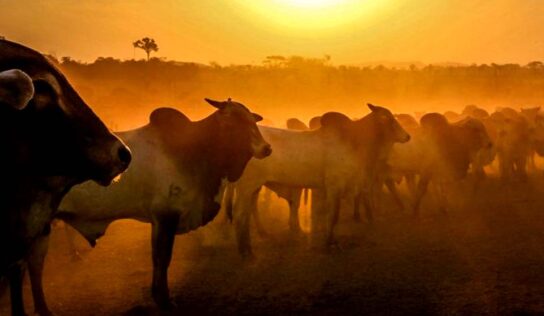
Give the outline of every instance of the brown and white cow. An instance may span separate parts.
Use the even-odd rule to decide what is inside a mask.
[[[261,132],[274,148],[274,154],[266,160],[251,160],[241,178],[236,184],[236,197],[234,201],[234,219],[237,241],[241,255],[248,256],[252,255],[249,230],[250,215],[257,206],[258,193],[262,186],[276,185],[311,188],[313,192],[320,191],[325,198],[321,203],[320,212],[326,213],[326,223],[316,221],[316,212],[312,212],[312,232],[320,245],[330,245],[333,241],[333,232],[338,216],[339,199],[350,191],[360,192],[366,202],[372,192],[377,164],[383,160],[382,153],[395,142],[407,141],[410,137],[399,125],[388,109],[368,104],[372,113],[359,120],[353,121],[341,113],[326,113],[321,120],[322,126],[319,130],[305,131],[296,131],[266,127],[260,127]],[[325,236],[324,244],[320,242]]]
[[[117,133],[133,150],[132,167],[116,182],[106,189],[91,183],[85,183],[75,188],[62,203],[57,217],[64,220],[78,231],[93,245],[105,232],[109,224],[115,220],[129,218],[152,224],[152,240],[153,272],[152,295],[156,303],[162,308],[168,308],[170,304],[167,275],[175,235],[189,232],[206,224],[216,216],[220,208],[221,195],[224,183],[238,180],[251,157],[262,159],[271,154],[271,147],[262,137],[255,123],[263,118],[251,112],[244,105],[230,100],[222,102],[206,99],[217,111],[201,121],[193,122],[180,112],[170,108],[159,108],[151,113],[149,124],[134,130]],[[43,292],[38,291],[37,295],[43,298]],[[45,253],[35,255],[43,258]]]
[[[12,315],[24,315],[24,306],[22,296],[23,265],[32,250],[43,246],[37,241],[49,232],[49,226],[61,200],[71,187],[86,180],[93,180],[103,185],[109,184],[113,178],[126,169],[131,159],[131,152],[117,137],[112,134],[81,98],[60,71],[40,53],[18,44],[4,40],[0,40],[0,140],[3,150],[0,161],[4,186],[0,194],[0,275],[10,277]],[[47,307],[38,301],[35,305],[39,314],[49,314]],[[30,268],[31,276],[37,277],[41,272]]]

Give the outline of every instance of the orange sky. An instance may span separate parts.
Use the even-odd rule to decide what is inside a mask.
[[[111,56],[119,58],[133,58],[134,52],[131,42],[144,36],[154,37],[161,48],[157,56],[184,61],[231,63],[260,63],[265,56],[275,54],[320,57],[328,53],[335,64],[352,64],[381,61],[423,62],[502,63],[510,62],[525,63],[534,60],[544,60],[544,1],[538,0],[340,0],[337,6],[318,8],[308,8],[289,5],[288,0],[34,0],[0,0],[0,35],[26,44],[44,52],[91,62],[98,56]],[[143,52],[137,51],[135,57],[144,58]]]

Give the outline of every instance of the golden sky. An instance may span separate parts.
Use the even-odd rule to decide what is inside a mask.
[[[299,55],[317,57],[329,54],[335,64],[357,64],[367,62],[389,61],[434,63],[441,62],[480,63],[525,63],[535,60],[544,60],[544,0],[314,0],[195,0],[0,0],[0,35],[57,56],[68,56],[89,62],[100,56],[112,56],[118,58],[144,58],[143,51],[134,51],[131,42],[146,35],[155,38],[160,48],[157,56],[176,60],[206,63],[213,61],[223,64],[259,63],[268,55]]]

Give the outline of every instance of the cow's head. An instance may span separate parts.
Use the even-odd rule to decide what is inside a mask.
[[[242,104],[231,100],[230,98],[226,101],[217,101],[205,98],[205,100],[211,105],[218,109],[214,115],[215,115],[219,124],[219,131],[222,136],[224,153],[228,167],[228,177],[229,181],[236,181],[241,175],[247,163],[251,157],[262,159],[268,156],[272,153],[272,147],[263,138],[258,128],[256,123],[262,120],[261,116],[252,112]]]
[[[325,114],[321,117],[322,131],[332,131],[351,144],[355,150],[355,154],[364,160],[369,159],[373,159],[379,161],[386,161],[394,144],[398,142],[403,143],[410,140],[410,136],[400,125],[388,109],[372,105],[368,105],[372,112],[368,115],[360,119],[353,121],[345,115],[337,112],[330,112]]]
[[[454,125],[461,129],[460,137],[462,138],[458,141],[465,143],[470,151],[476,152],[482,150],[491,150],[493,146],[491,139],[483,123],[478,119],[472,118],[468,118],[461,121],[454,124]]]
[[[383,107],[377,106],[372,104],[368,104],[368,107],[372,112],[366,117],[373,122],[372,123],[375,131],[381,135],[386,141],[398,143],[404,143],[410,141],[410,136],[395,118],[391,112],[387,109]]]
[[[14,165],[20,167],[13,172],[26,173],[31,176],[62,178],[73,184],[92,179],[103,185],[109,184],[113,178],[126,169],[131,159],[131,152],[117,137],[113,135],[87,105],[57,68],[41,54],[26,47],[0,39],[0,71],[8,71],[6,82],[19,82],[20,84],[7,89],[11,96],[4,91],[4,102],[11,103],[11,107],[1,106],[2,118],[2,136],[14,149],[15,156],[7,159],[13,159]],[[31,79],[32,89],[27,86]]]

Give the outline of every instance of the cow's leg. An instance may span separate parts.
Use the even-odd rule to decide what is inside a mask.
[[[339,218],[340,196],[339,192],[333,191],[327,191],[326,196],[326,201],[327,221],[327,233],[326,246],[331,246],[337,244],[334,236],[334,229],[337,223]]]
[[[321,189],[315,189],[311,190],[311,199],[312,199],[310,220],[311,228],[311,248],[318,249],[322,248],[325,243],[326,223],[326,218],[327,212],[325,202],[325,192]]]
[[[527,158],[528,157],[524,156],[516,160],[516,167],[518,176],[521,181],[527,181],[528,177],[527,172]]]
[[[52,315],[47,305],[43,289],[42,276],[43,275],[44,263],[48,251],[49,239],[49,232],[47,232],[36,239],[32,247],[28,261],[28,265],[35,311],[35,313],[41,316],[48,316]]]
[[[356,194],[354,198],[353,211],[353,217],[354,221],[359,222],[361,222],[360,207],[361,207],[360,205],[362,197],[362,194],[358,193],[359,194]]]
[[[239,253],[246,258],[252,256],[250,233],[250,216],[253,211],[251,208],[252,204],[251,200],[257,196],[260,188],[259,186],[258,189],[252,191],[239,189],[237,197],[235,201],[234,223]]]
[[[421,202],[423,197],[427,191],[430,178],[429,176],[421,176],[420,180],[418,184],[414,202],[413,211],[413,212],[414,217],[419,217],[420,207]]]
[[[170,214],[168,215],[161,215],[159,218],[155,219],[152,225],[152,247],[153,267],[152,296],[157,305],[162,309],[169,309],[173,307],[173,305],[170,300],[168,285],[168,279],[167,275],[168,271],[168,267],[170,263],[172,254],[172,250],[179,219],[179,214]]]
[[[269,236],[269,235],[263,225],[260,217],[260,213],[258,205],[258,199],[261,189],[259,189],[254,193],[256,194],[251,195],[250,201],[250,209],[252,212],[252,214],[255,224],[258,235],[262,238],[265,238]]]
[[[289,224],[290,232],[298,234],[302,232],[299,220],[299,214],[300,202],[303,190],[304,189],[291,189],[290,196],[288,201],[290,210]]]
[[[532,172],[537,171],[535,157],[536,153],[535,151],[531,149],[529,154],[528,155],[528,160],[527,164],[528,166],[528,170]]]
[[[389,178],[385,179],[385,184],[394,200],[398,207],[399,207],[400,211],[403,211],[404,209],[404,205],[400,197],[399,193],[395,184],[392,178]]]
[[[225,206],[225,222],[228,221],[232,222],[233,218],[233,211],[234,195],[235,185],[233,184],[228,184],[225,188],[223,200],[223,202]]]
[[[416,177],[414,174],[407,174],[405,177],[408,190],[410,193],[412,198],[415,197],[417,192]]]
[[[445,215],[447,214],[447,209],[448,205],[447,198],[447,192],[445,186],[445,182],[444,184],[441,180],[440,182],[436,183],[436,192],[438,203],[438,208],[440,212],[441,213]]]
[[[501,173],[501,177],[504,182],[511,180],[512,175],[514,166],[513,165],[512,159],[510,159],[510,156],[506,154],[502,154],[502,159],[499,159],[499,166]]]
[[[365,215],[368,222],[370,223],[374,221],[374,216],[375,204],[376,200],[374,195],[375,193],[375,184],[371,184],[363,188],[363,189],[360,194],[361,198],[362,201],[365,208]]]
[[[23,290],[24,264],[22,263],[17,263],[10,268],[9,272],[10,290],[11,306],[12,316],[22,316],[26,315],[24,307],[23,294]]]

